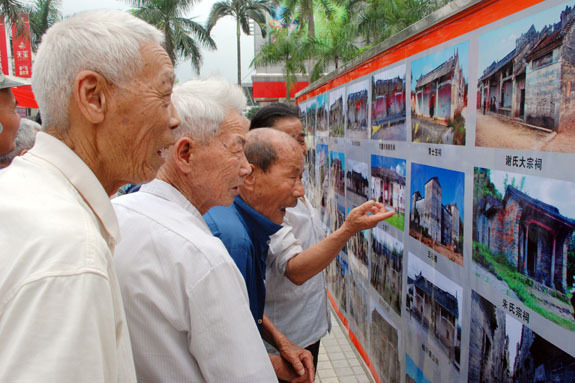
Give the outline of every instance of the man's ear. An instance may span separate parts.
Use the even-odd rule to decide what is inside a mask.
[[[85,70],[78,73],[75,78],[73,86],[73,98],[79,110],[88,121],[95,124],[100,123],[104,120],[107,106],[106,90],[110,88],[110,86],[105,78],[99,73],[89,70]]]
[[[257,183],[257,178],[260,172],[260,169],[256,168],[253,164],[249,164],[251,170],[250,174],[244,177],[244,181],[243,182],[242,187],[246,189],[246,190],[253,191],[255,187],[256,181]]]
[[[188,174],[193,166],[192,155],[192,150],[194,146],[194,140],[189,137],[182,137],[176,141],[171,150],[176,164],[181,171]]]

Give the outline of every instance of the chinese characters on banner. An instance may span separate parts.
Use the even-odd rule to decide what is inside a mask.
[[[0,20],[0,66],[3,74],[9,75],[8,60],[8,53],[6,41],[6,37],[5,24],[3,20]]]
[[[17,29],[14,25],[12,26],[14,66],[14,74],[16,77],[31,78],[32,66],[31,47],[29,38],[30,34],[29,19],[28,14],[21,14],[25,25],[24,33],[18,36]]]

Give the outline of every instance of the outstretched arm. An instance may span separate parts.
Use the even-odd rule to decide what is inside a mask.
[[[376,226],[378,222],[389,218],[395,214],[395,211],[386,212],[385,205],[371,200],[351,210],[347,218],[339,228],[323,240],[298,254],[293,257],[288,261],[284,275],[297,285],[301,285],[328,266],[330,262],[334,259],[352,236],[360,231],[372,228]]]

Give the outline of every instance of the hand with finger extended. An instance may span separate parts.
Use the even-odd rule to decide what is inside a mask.
[[[348,231],[352,234],[354,234],[360,231],[372,228],[376,226],[378,222],[392,217],[395,213],[395,211],[387,211],[384,204],[371,200],[351,210],[348,216],[341,227]]]

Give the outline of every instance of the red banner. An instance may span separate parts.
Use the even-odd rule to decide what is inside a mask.
[[[32,70],[32,56],[30,40],[29,41],[30,34],[29,19],[28,14],[23,14],[21,15],[25,25],[25,29],[22,35],[18,36],[17,29],[13,24],[12,26],[14,67],[14,74],[16,77],[31,78]]]
[[[3,73],[7,75],[9,74],[8,59],[8,55],[6,34],[5,25],[4,21],[0,19],[0,66]]]

